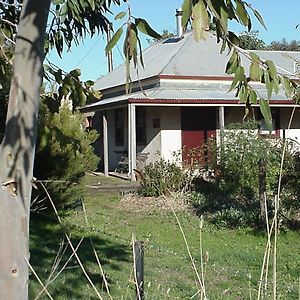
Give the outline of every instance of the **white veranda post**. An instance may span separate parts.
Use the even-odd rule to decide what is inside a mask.
[[[104,174],[107,178],[108,176],[108,128],[107,121],[106,112],[103,112],[102,118],[103,124],[103,148],[104,166]]]
[[[129,175],[132,181],[136,180],[134,172],[134,169],[136,169],[136,108],[134,104],[129,104],[128,107],[128,149],[129,169]]]
[[[219,125],[220,135],[219,142],[222,146],[223,142],[223,140],[221,132],[222,131],[224,130],[225,124],[224,107],[225,106],[220,106],[219,109]]]

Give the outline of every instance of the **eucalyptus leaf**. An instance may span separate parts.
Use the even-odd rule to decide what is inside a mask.
[[[115,33],[105,48],[105,52],[107,56],[108,54],[116,44],[117,44],[121,37],[123,33],[123,27],[120,27]]]
[[[254,81],[260,81],[261,79],[262,74],[262,70],[260,68],[258,63],[256,63],[252,62],[250,66],[250,79]]]
[[[53,5],[58,5],[63,3],[65,1],[63,0],[53,0],[51,1]]]
[[[281,82],[284,88],[286,97],[291,97],[292,93],[292,86],[290,81],[287,77],[283,76],[281,78]]]
[[[271,79],[275,79],[277,76],[277,70],[274,64],[271,60],[266,60],[265,63],[268,67],[269,73]]]
[[[267,29],[267,28],[263,19],[259,12],[257,10],[253,9],[253,12],[255,16],[260,23],[265,29],[266,31]]]
[[[270,76],[268,70],[265,70],[263,75],[264,81],[267,91],[268,99],[270,99],[272,95],[272,85],[270,80]]]
[[[139,18],[136,18],[135,24],[138,30],[147,35],[153,38],[157,39],[161,39],[161,35],[151,28],[147,21],[143,19]]]
[[[235,35],[232,31],[228,31],[228,37],[230,41],[233,45],[240,46],[240,41],[237,35]]]
[[[260,110],[263,116],[267,127],[270,133],[271,133],[273,129],[272,118],[271,110],[269,104],[265,99],[261,98],[259,100]]]
[[[95,10],[95,0],[88,0],[89,3],[92,10]]]
[[[242,80],[244,76],[245,71],[244,67],[240,66],[236,68],[235,76],[232,82],[231,86],[229,90],[229,92],[233,90],[236,86],[238,82],[242,81]]]
[[[193,18],[192,21],[192,28],[193,26],[195,40],[198,41],[202,39],[206,39],[208,34],[209,24],[209,18],[206,6],[203,0],[199,0],[199,2],[194,5],[192,9]]]
[[[244,86],[246,85],[242,85],[239,92],[239,99],[241,103],[246,103],[248,96],[248,91],[246,87]]]
[[[278,94],[279,90],[279,80],[277,77],[273,79],[271,83],[272,83],[272,88],[275,93]]]
[[[249,99],[250,103],[255,105],[256,103],[257,105],[257,98],[258,100],[257,93],[253,90],[251,90],[250,93]]]
[[[184,28],[186,27],[188,22],[191,15],[192,9],[192,0],[184,0],[182,6],[182,27]]]
[[[229,14],[226,6],[224,5],[223,4],[220,8],[221,21],[224,31],[227,32],[228,28],[228,20]]]
[[[117,20],[121,19],[125,17],[127,13],[124,11],[119,13],[115,16],[115,18],[113,19]]]
[[[260,63],[260,59],[258,55],[257,54],[253,52],[249,52],[249,55],[252,61],[252,62],[256,63]]]
[[[236,0],[236,14],[241,22],[244,26],[248,26],[249,20],[249,16],[247,12],[243,2],[239,0]]]
[[[238,66],[239,65],[238,60],[238,55],[236,51],[234,50],[226,66],[225,72],[228,74],[232,74],[235,73],[236,69]]]

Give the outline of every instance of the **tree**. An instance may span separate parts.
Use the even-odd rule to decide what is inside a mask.
[[[259,31],[249,31],[251,32],[244,31],[239,36],[240,43],[240,47],[247,50],[262,50],[266,49],[266,45],[264,41],[258,38]]]
[[[294,40],[293,40],[289,42],[284,38],[280,41],[274,41],[270,43],[267,47],[268,50],[279,51],[300,51],[300,41]]]
[[[0,197],[1,201],[0,208],[0,287],[2,299],[28,299],[29,223],[29,216],[32,179],[33,181],[33,164],[37,131],[37,118],[39,109],[40,93],[40,88],[42,81],[45,38],[46,28],[50,6],[50,0],[26,0],[24,1],[13,1],[1,2],[0,6],[1,20],[1,34],[11,40],[14,36],[18,27],[14,52],[13,74],[6,123],[5,134],[0,149],[0,178],[1,184]],[[90,23],[89,29],[78,16],[83,11],[68,8],[71,4],[64,1],[53,1],[57,10],[61,11],[59,18],[54,18],[47,36],[47,41],[53,41],[56,48],[61,54],[64,37],[70,44],[74,39],[72,31],[75,37],[84,35],[88,29],[92,32],[105,28],[105,19],[102,13],[108,10],[107,3],[102,1],[97,3],[96,7],[93,1],[86,1],[85,11],[87,15],[83,16],[87,22],[94,18],[94,22]],[[88,14],[90,10],[95,13]]]
[[[50,0],[42,0],[38,1],[24,1],[20,18],[18,34],[16,39],[13,76],[10,93],[10,97],[7,115],[5,134],[0,150],[1,155],[0,160],[0,179],[2,186],[0,193],[1,204],[0,221],[1,234],[0,239],[0,278],[1,276],[0,287],[3,299],[27,299],[27,289],[29,253],[28,248],[29,226],[29,214],[31,191],[31,185],[33,169],[33,160],[35,147],[40,88],[42,80],[42,70],[44,38],[50,3]]]

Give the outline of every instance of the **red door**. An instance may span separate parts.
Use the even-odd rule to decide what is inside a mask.
[[[183,150],[182,157],[184,163],[189,165],[194,164],[204,164],[207,160],[209,155],[203,146],[208,139],[215,137],[216,131],[216,112],[215,108],[185,107],[181,109],[182,147]]]

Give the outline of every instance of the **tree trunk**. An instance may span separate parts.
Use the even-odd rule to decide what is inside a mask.
[[[0,287],[1,299],[14,300],[28,299],[28,266],[26,262],[29,257],[29,222],[31,190],[31,183],[33,176],[33,167],[35,147],[37,132],[37,121],[40,97],[40,88],[42,80],[42,64],[44,56],[44,38],[50,4],[50,0],[24,0],[19,24],[15,50],[14,67],[6,124],[5,136],[0,147],[0,180],[1,184],[0,195]]]

